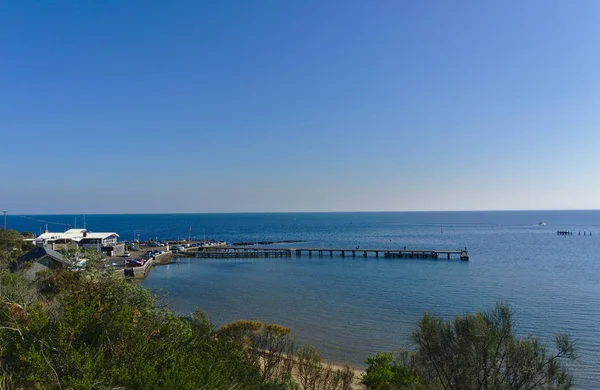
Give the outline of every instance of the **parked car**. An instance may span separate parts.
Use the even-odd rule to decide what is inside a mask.
[[[171,248],[171,251],[174,253],[181,252],[185,251],[185,246],[181,245],[176,245]]]
[[[131,260],[126,260],[125,265],[127,267],[138,267],[143,266],[144,262],[143,263],[143,259],[133,259]]]
[[[131,253],[130,255],[130,252],[126,251],[123,253],[123,257],[130,257]]]

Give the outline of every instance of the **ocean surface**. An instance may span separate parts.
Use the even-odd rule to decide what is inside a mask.
[[[182,314],[189,314],[196,307],[203,309],[216,325],[239,319],[253,319],[278,323],[291,327],[300,343],[316,345],[327,358],[361,367],[366,358],[378,351],[390,351],[411,346],[410,337],[416,323],[425,311],[449,318],[461,313],[492,309],[499,300],[513,306],[518,334],[536,336],[550,343],[554,334],[566,331],[575,342],[579,357],[573,366],[578,389],[600,389],[600,211],[509,211],[502,212],[304,213],[109,215],[86,215],[86,227],[92,231],[116,231],[124,241],[138,235],[141,240],[191,238],[221,239],[229,242],[254,241],[302,240],[302,243],[272,245],[276,247],[315,247],[449,249],[468,247],[471,261],[467,262],[456,260],[400,259],[304,256],[299,258],[220,260],[184,258],[178,263],[155,267],[142,283],[147,288],[160,289],[173,309]],[[83,216],[54,215],[50,216],[8,216],[8,228],[39,233],[47,222],[49,230],[66,231],[66,224],[82,226]],[[573,236],[557,236],[556,230],[574,231]]]

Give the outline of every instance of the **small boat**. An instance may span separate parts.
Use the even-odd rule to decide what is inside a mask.
[[[539,222],[539,224],[537,225],[542,226],[546,226],[546,223],[544,222]]]

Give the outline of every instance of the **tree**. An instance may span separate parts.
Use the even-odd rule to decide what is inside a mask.
[[[276,324],[247,320],[240,320],[223,325],[217,333],[220,338],[233,342],[235,344],[246,353],[250,360],[254,362],[261,370],[264,380],[274,383],[285,383],[290,379],[293,366],[293,359],[291,358],[295,352],[295,341],[289,328]]]
[[[301,390],[310,390],[315,389],[320,382],[324,371],[322,358],[320,353],[314,346],[308,346],[299,349],[296,359],[297,360],[298,382]]]
[[[0,268],[5,268],[16,261],[21,255],[33,248],[33,246],[30,242],[24,241],[23,236],[17,232],[9,229],[10,230],[0,230]]]
[[[394,353],[380,352],[374,357],[367,358],[366,362],[368,366],[362,378],[362,383],[370,390],[422,389],[421,383],[419,378],[413,374],[412,370],[406,365],[401,362],[394,359]]]
[[[555,337],[556,350],[550,354],[545,345],[534,337],[518,338],[514,333],[511,309],[506,305],[499,302],[493,311],[486,313],[479,312],[456,317],[453,321],[446,322],[441,318],[425,313],[412,337],[418,348],[414,357],[415,370],[430,388],[455,389],[568,389],[572,388],[572,377],[563,363],[565,359],[570,360],[575,359],[574,348],[567,335],[559,335]]]

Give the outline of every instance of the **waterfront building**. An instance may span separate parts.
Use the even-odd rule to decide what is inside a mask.
[[[118,256],[123,254],[125,249],[124,244],[118,242],[119,235],[114,232],[90,232],[85,229],[70,229],[62,233],[56,232],[49,232],[46,230],[43,234],[32,240],[38,246],[44,247],[48,246],[53,250],[62,249],[69,245],[77,245],[83,248],[92,248],[108,256]]]
[[[102,233],[84,232],[82,237],[79,242],[79,246],[86,248],[92,248],[109,256],[119,256],[124,254],[124,243],[118,244],[118,234],[114,233]]]

